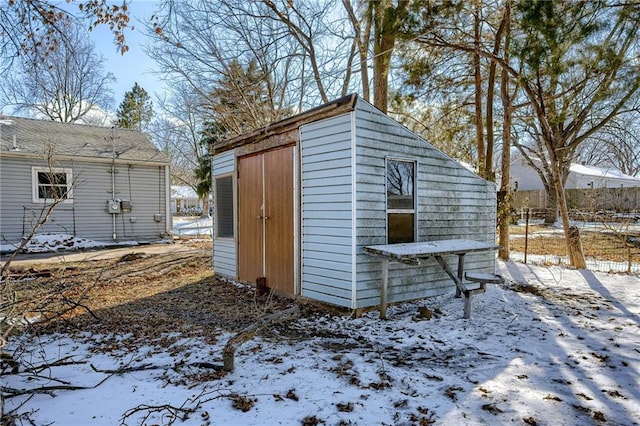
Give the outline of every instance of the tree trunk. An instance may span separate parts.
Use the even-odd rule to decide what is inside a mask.
[[[554,186],[548,187],[545,186],[545,190],[547,197],[547,201],[545,210],[544,223],[546,225],[552,225],[556,223],[557,219],[557,194]]]
[[[567,234],[567,246],[571,265],[579,269],[585,269],[587,268],[583,250],[579,228],[575,226],[569,226]]]
[[[487,178],[486,173],[486,156],[484,138],[483,118],[482,97],[482,81],[480,55],[480,14],[481,2],[476,0],[476,6],[474,12],[474,46],[473,61],[474,75],[475,97],[474,101],[475,107],[476,138],[478,161],[478,169],[480,176]]]
[[[211,217],[210,212],[210,205],[209,198],[207,195],[207,197],[203,199],[203,207],[200,218],[207,218]]]
[[[551,156],[550,160],[553,177],[557,203],[562,222],[570,265],[579,269],[586,269],[586,263],[581,242],[579,230],[577,227],[571,226],[568,211],[567,202],[564,189],[563,180],[561,177],[560,162],[554,152],[550,152]]]
[[[409,4],[409,0],[399,0],[397,6],[394,6],[393,2],[389,0],[378,0],[370,2],[370,15],[374,25],[373,50],[373,91],[374,105],[383,112],[387,114],[388,92],[388,78],[391,65],[391,60],[399,26],[404,18]]]
[[[509,76],[505,69],[501,71],[501,87],[500,92],[504,113],[502,130],[503,134],[502,138],[501,179],[500,190],[504,195],[498,206],[499,218],[499,244],[498,257],[503,260],[508,260],[510,252],[509,239],[509,228],[511,220],[511,208],[512,194],[510,186],[510,166],[511,158],[510,154],[511,142],[512,113],[513,111],[511,99],[509,95]],[[508,52],[510,45],[510,1],[505,1],[505,9],[501,27],[499,28],[504,29],[505,35],[505,52]]]

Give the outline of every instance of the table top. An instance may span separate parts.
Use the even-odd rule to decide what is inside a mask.
[[[496,244],[466,239],[452,239],[448,240],[440,240],[424,242],[403,243],[367,246],[363,248],[366,253],[387,257],[402,262],[411,262],[413,260],[434,256],[452,254],[465,254],[470,252],[496,250],[500,247]]]

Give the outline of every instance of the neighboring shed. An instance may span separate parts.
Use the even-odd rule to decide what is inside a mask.
[[[214,214],[213,265],[217,274],[252,283],[264,276],[268,286],[284,293],[356,310],[377,306],[380,301],[381,266],[379,261],[364,253],[363,246],[401,242],[464,238],[495,243],[496,186],[479,177],[356,95],[350,95],[266,127],[214,145],[212,149],[212,163]],[[455,285],[432,258],[423,266],[394,265],[389,274],[388,301],[399,302],[455,291]],[[467,254],[466,271],[495,272],[495,253]]]
[[[134,130],[116,129],[13,117],[0,116],[0,233],[3,244],[16,244],[33,229],[44,209],[56,199],[60,202],[38,233],[67,234],[100,242],[143,241],[159,240],[168,236],[171,225],[169,186],[169,159],[152,144],[146,135]]]

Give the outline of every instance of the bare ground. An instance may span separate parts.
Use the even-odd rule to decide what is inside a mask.
[[[41,333],[62,332],[71,333],[79,338],[101,335],[101,350],[117,350],[136,346],[143,342],[166,346],[169,340],[193,336],[201,336],[211,343],[216,342],[222,333],[236,333],[268,314],[288,308],[294,301],[272,295],[256,296],[254,288],[224,281],[214,276],[211,264],[211,242],[180,242],[193,250],[183,251],[166,250],[160,253],[145,253],[144,249],[109,259],[60,262],[56,260],[12,268],[10,280],[3,292],[16,292],[21,307],[20,312],[28,312],[27,317],[41,320],[33,326],[33,331]]]

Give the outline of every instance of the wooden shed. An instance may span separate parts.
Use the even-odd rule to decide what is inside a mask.
[[[363,251],[363,247],[371,245],[463,238],[495,243],[496,189],[494,184],[479,177],[364,100],[353,94],[211,147],[214,210],[213,266],[216,274],[245,282],[254,282],[264,276],[268,287],[283,293],[355,310],[379,306],[381,291],[381,262]],[[456,286],[432,258],[418,267],[394,263],[388,273],[388,302],[399,302],[453,292]],[[495,272],[495,253],[470,253],[465,261],[467,271]]]

